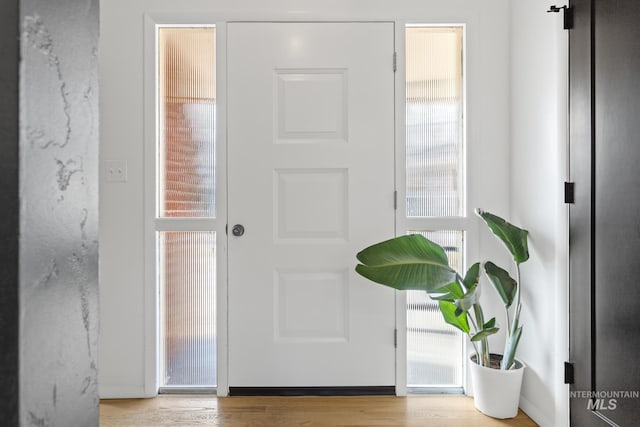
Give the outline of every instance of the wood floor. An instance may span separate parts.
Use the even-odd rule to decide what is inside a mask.
[[[207,396],[162,396],[151,399],[102,400],[100,404],[100,427],[213,426],[249,427],[324,426],[437,426],[472,427],[513,426],[529,427],[537,425],[522,412],[515,418],[508,420],[497,420],[484,415],[475,409],[471,398],[460,396],[364,397],[235,397],[219,398]]]

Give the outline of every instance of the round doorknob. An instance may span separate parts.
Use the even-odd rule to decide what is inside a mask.
[[[244,226],[240,224],[237,224],[233,226],[232,230],[232,234],[237,237],[239,237],[243,235],[245,231],[245,230]]]

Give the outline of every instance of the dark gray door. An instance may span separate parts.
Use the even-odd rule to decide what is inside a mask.
[[[575,204],[570,207],[570,351],[575,367],[575,383],[572,387],[571,424],[579,427],[607,425],[631,426],[640,425],[640,398],[636,397],[640,389],[640,69],[640,3],[636,0],[574,0],[572,4],[575,14],[574,28],[570,32],[570,138],[571,178],[575,183]],[[578,398],[589,392],[596,394],[596,399]]]

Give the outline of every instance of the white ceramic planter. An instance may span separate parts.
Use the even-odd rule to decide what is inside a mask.
[[[516,417],[518,410],[520,393],[525,364],[517,359],[515,361],[515,368],[508,370],[503,370],[484,367],[478,364],[474,361],[475,355],[469,360],[470,372],[473,386],[474,402],[476,408],[483,413],[492,417],[502,419]],[[491,354],[492,359],[497,355]]]

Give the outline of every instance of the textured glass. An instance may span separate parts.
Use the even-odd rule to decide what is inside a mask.
[[[160,28],[158,34],[159,154],[159,217],[215,217],[215,121],[216,99],[215,64],[215,28]]]
[[[462,27],[407,27],[406,32],[406,205],[407,217],[449,217],[462,215],[464,195],[463,180],[463,140]]]
[[[463,336],[458,330],[444,322],[436,302],[431,300],[424,291],[407,291],[407,383],[409,387],[462,387],[463,359]],[[458,271],[462,271],[463,259],[463,231],[409,231],[409,234],[421,234],[443,247],[449,259],[449,264]]]
[[[161,387],[214,387],[216,383],[216,325],[215,321],[216,266],[216,240],[214,232],[159,232],[159,271],[161,295],[162,336],[162,370]]]

